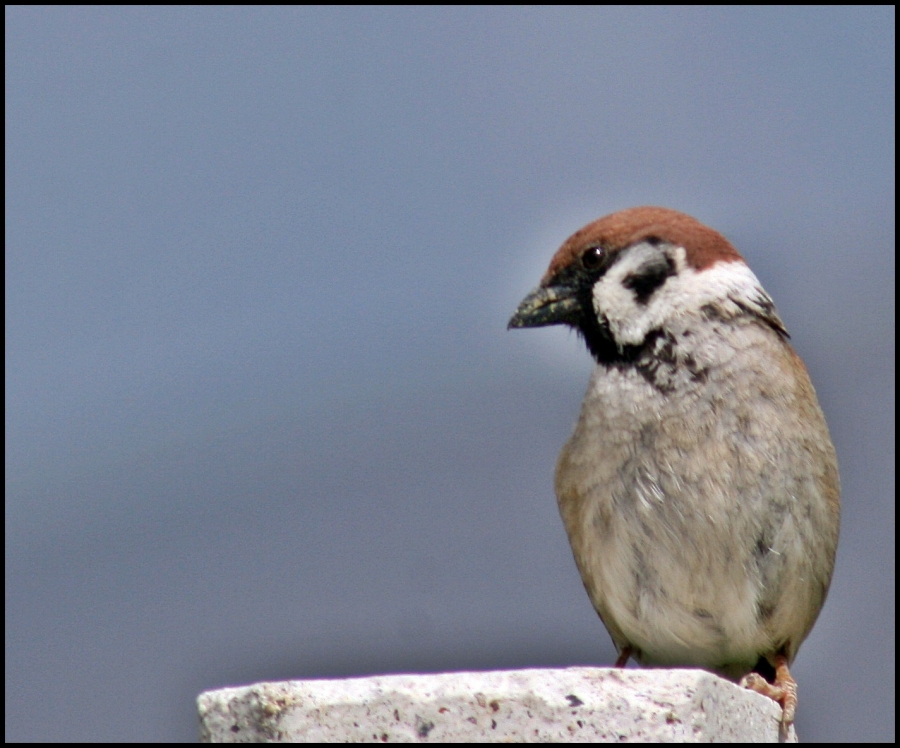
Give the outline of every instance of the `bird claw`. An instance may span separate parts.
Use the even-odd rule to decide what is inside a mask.
[[[794,722],[797,704],[797,685],[789,671],[786,657],[782,655],[776,655],[774,661],[776,674],[774,683],[770,683],[761,675],[757,673],[749,673],[741,679],[740,685],[768,697],[781,705],[783,710],[782,724],[786,729]]]

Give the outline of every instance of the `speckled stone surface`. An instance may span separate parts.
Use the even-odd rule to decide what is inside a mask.
[[[201,694],[198,700],[202,742],[680,742],[779,742],[780,707],[767,699],[702,670],[624,670],[580,667],[576,668],[386,676],[332,680],[287,681],[216,690]],[[787,742],[797,742],[793,729],[784,737]]]

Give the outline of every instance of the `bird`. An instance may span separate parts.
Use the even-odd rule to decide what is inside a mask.
[[[507,328],[565,325],[579,333],[595,363],[576,425],[557,462],[554,482],[558,506],[584,587],[618,652],[617,668],[631,660],[649,667],[697,667],[712,671],[780,703],[784,730],[795,720],[798,688],[789,668],[824,604],[834,568],[840,521],[840,483],[836,453],[813,385],[769,294],[725,236],[690,216],[668,208],[645,206],[621,210],[590,223],[569,237],[555,254],[538,287],[522,299]]]

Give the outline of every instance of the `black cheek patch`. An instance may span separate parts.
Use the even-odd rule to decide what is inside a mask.
[[[634,292],[637,303],[645,306],[655,291],[664,284],[667,279],[676,273],[674,261],[669,257],[663,256],[645,264],[635,272],[625,277],[623,282],[626,287]]]

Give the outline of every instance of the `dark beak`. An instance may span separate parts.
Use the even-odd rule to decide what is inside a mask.
[[[574,285],[557,284],[539,287],[527,295],[522,301],[508,323],[508,329],[515,328],[536,327],[560,324],[576,325],[581,316],[581,303],[578,297],[578,290]]]

